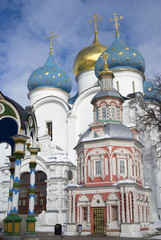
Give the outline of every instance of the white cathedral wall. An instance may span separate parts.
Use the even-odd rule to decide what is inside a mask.
[[[63,149],[64,153],[67,154],[67,113],[68,109],[66,103],[60,99],[54,97],[42,99],[40,102],[34,105],[35,109],[35,113],[37,121],[38,129],[38,135],[39,137],[45,135],[47,130],[46,129],[46,123],[48,122],[52,122],[52,127],[53,137],[52,142],[56,145]]]
[[[54,96],[59,98],[66,102],[68,102],[70,95],[66,92],[60,89],[52,88],[43,88],[45,89],[41,88],[43,89],[37,89],[28,93],[28,97],[30,101],[30,105],[32,106],[33,105],[41,99],[51,96]]]
[[[9,160],[7,156],[10,156],[11,154],[11,146],[6,143],[1,143],[0,146],[0,151],[1,155],[0,160],[0,219],[2,219],[4,218],[4,214],[6,214],[8,207],[8,201],[9,191],[10,179],[9,164]]]
[[[114,82],[114,87],[117,91],[118,90],[117,86],[117,82],[118,82],[119,88],[119,93],[124,96],[126,96],[131,93],[135,92],[139,92],[143,93],[143,87],[144,75],[138,72],[134,71],[125,70],[123,71],[119,70],[121,71],[117,70],[119,71],[114,71],[114,77],[115,75]],[[133,87],[133,81],[134,83],[134,90]]]
[[[86,90],[94,86],[98,86],[98,80],[96,76],[95,75],[94,70],[89,70],[84,72],[83,72],[78,75],[76,79],[76,80],[78,84],[78,93],[79,95]]]
[[[73,148],[77,145],[80,135],[86,131],[88,127],[89,124],[93,122],[93,106],[91,103],[91,101],[94,96],[98,92],[100,88],[99,86],[96,86],[89,89],[88,89],[78,96],[78,97],[75,102],[71,111],[71,113],[68,119],[68,135],[69,133],[68,140],[68,155],[72,162],[76,164],[75,160],[76,156],[76,153],[74,149]]]

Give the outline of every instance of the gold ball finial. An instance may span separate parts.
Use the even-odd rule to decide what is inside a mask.
[[[51,40],[50,43],[50,55],[54,54],[53,53],[53,50],[52,52],[53,48],[53,41],[52,41],[54,37],[57,37],[59,35],[55,34],[57,35],[53,35],[53,32],[51,32],[51,36],[46,39],[49,40],[50,39]]]
[[[118,35],[119,37],[118,28],[120,25],[118,22],[119,18],[121,20],[125,17],[122,16],[118,17],[117,15],[119,14],[115,13],[113,14],[114,16],[114,18],[111,18],[108,20],[116,22],[113,24],[115,25],[113,25],[116,30],[117,37]]]

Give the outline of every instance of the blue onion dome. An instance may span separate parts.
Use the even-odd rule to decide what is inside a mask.
[[[28,80],[28,87],[29,91],[45,88],[50,88],[63,90],[68,93],[71,91],[72,87],[72,83],[70,77],[62,70],[60,68],[56,63],[53,54],[51,50],[48,58],[45,64],[41,67],[35,70],[30,76]]]
[[[143,87],[144,91],[144,98],[145,102],[150,103],[152,103],[161,104],[161,95],[159,87],[158,87],[153,83],[149,81],[145,80],[144,83]]]
[[[103,57],[105,53],[109,55],[107,61],[108,66],[109,70],[115,71],[118,70],[128,70],[126,69],[142,72],[140,73],[144,73],[145,69],[145,62],[143,57],[139,51],[135,49],[124,44],[120,37],[118,32],[116,32],[116,35],[115,40],[112,45],[101,54],[96,63],[95,69],[95,73],[98,78],[99,73],[103,70],[105,62],[105,61],[103,58]]]

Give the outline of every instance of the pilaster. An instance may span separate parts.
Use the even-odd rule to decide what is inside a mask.
[[[12,239],[21,239],[20,232],[20,224],[22,220],[23,219],[19,216],[18,215],[18,204],[19,200],[20,184],[20,175],[21,165],[21,161],[24,157],[25,153],[25,144],[28,138],[28,137],[22,134],[18,134],[18,135],[11,137],[14,139],[15,145],[14,158],[15,156],[15,167],[13,183],[13,189],[12,202],[11,215],[4,219],[5,227],[5,235]]]
[[[10,184],[9,191],[8,206],[8,215],[12,214],[11,213],[12,205],[13,189],[14,174],[15,170],[15,157],[13,154],[12,156],[8,156],[10,163],[10,170],[9,168],[10,174]]]
[[[38,148],[31,148],[33,147],[29,148],[29,149],[31,156],[31,160],[29,164],[30,172],[30,178],[29,195],[29,203],[28,216],[26,220],[27,224],[27,228],[26,237],[36,237],[35,230],[35,225],[36,219],[34,215],[34,211],[35,193],[35,169],[37,164],[36,162],[36,158],[37,154],[40,149]]]

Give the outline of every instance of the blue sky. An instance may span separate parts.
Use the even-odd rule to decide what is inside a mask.
[[[115,36],[115,31],[112,24],[108,19],[113,17],[113,13],[116,12],[124,17],[120,24],[119,30],[121,38],[126,44],[135,48],[141,52],[145,59],[146,65],[145,76],[148,78],[153,76],[154,74],[161,73],[161,16],[160,12],[161,6],[161,0],[22,0],[0,0],[0,90],[6,95],[12,98],[24,106],[29,105],[29,101],[27,97],[28,92],[27,85],[27,81],[31,73],[37,68],[43,66],[48,56],[50,49],[50,42],[46,40],[52,31],[59,36],[54,41],[54,53],[56,62],[71,78],[73,82],[73,87],[72,96],[76,91],[76,84],[73,72],[73,63],[74,59],[80,50],[92,43],[94,36],[94,32],[93,25],[88,23],[96,12],[103,20],[99,22],[99,41],[105,45],[110,46],[114,40]]]

